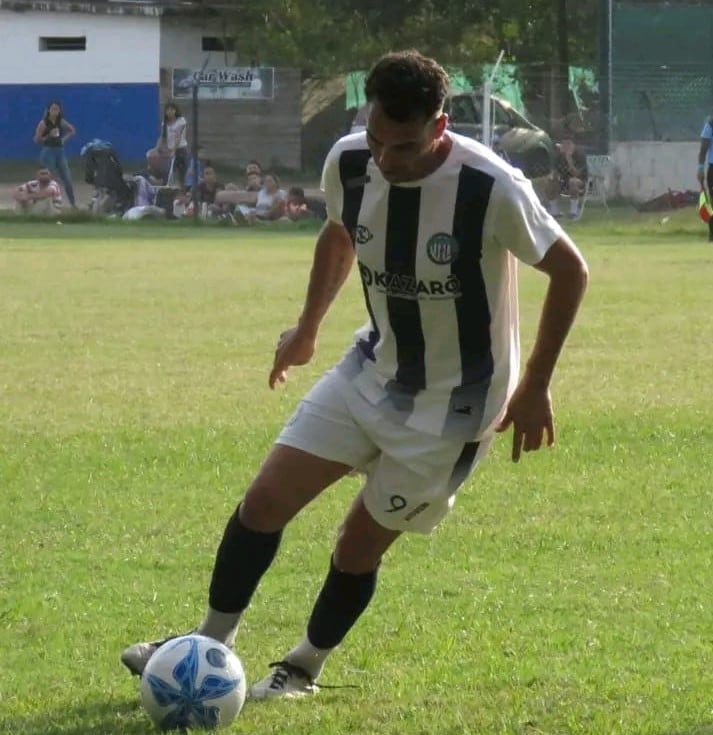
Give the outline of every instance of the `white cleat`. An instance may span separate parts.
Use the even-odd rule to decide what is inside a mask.
[[[286,661],[280,661],[268,664],[273,670],[271,674],[253,685],[248,692],[248,698],[255,700],[261,700],[278,697],[295,698],[316,694],[319,688],[309,674],[302,668]]]

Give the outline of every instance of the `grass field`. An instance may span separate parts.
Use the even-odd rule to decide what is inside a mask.
[[[659,217],[626,216],[576,225],[571,230],[591,265],[591,289],[553,385],[559,432],[557,447],[509,463],[509,439],[500,439],[487,462],[462,492],[454,512],[431,537],[404,537],[386,557],[373,605],[325,669],[324,682],[358,684],[360,689],[326,690],[308,701],[248,704],[231,731],[238,733],[394,735],[473,734],[704,735],[713,733],[713,398],[713,251],[691,209],[662,224]],[[299,315],[315,234],[180,227],[3,224],[0,238],[0,732],[10,735],[132,735],[153,730],[138,703],[138,683],[119,666],[118,653],[129,642],[189,629],[202,617],[214,552],[227,519],[279,427],[316,376],[340,354],[364,316],[358,283],[352,279],[327,319],[315,363],[293,373],[285,389],[270,393],[266,379],[277,334]],[[358,484],[350,478],[323,495],[289,527],[280,553],[244,619],[237,647],[250,679],[263,677],[267,665],[298,640],[324,575],[337,526]],[[530,344],[545,283],[539,274],[523,267],[521,274],[523,342]]]

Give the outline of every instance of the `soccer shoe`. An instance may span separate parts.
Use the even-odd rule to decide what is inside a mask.
[[[302,668],[283,660],[268,664],[273,670],[271,674],[253,685],[248,692],[248,699],[261,700],[277,697],[296,698],[317,693],[319,688],[309,674]]]
[[[149,660],[158,648],[168,641],[179,636],[170,636],[159,641],[147,642],[139,642],[128,647],[121,653],[121,661],[129,670],[132,675],[141,676]]]

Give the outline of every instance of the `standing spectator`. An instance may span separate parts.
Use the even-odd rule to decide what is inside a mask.
[[[700,137],[701,141],[698,158],[697,177],[700,185],[707,193],[709,200],[713,191],[713,146],[710,145],[713,138],[713,117],[707,119],[704,124]],[[709,233],[708,238],[709,242],[713,242],[713,220],[708,219],[708,229]]]
[[[550,201],[549,208],[551,214],[556,217],[560,217],[558,198],[560,194],[569,197],[570,205],[569,219],[577,219],[580,215],[580,204],[585,188],[588,175],[586,157],[585,153],[578,148],[571,136],[565,136],[558,147],[553,175],[553,179],[549,197]]]
[[[76,207],[75,196],[69,167],[64,148],[65,142],[77,133],[75,127],[64,118],[61,104],[57,101],[53,101],[47,106],[43,117],[37,125],[34,137],[34,141],[42,146],[40,157],[41,164],[59,177],[63,184],[69,201],[72,207]]]
[[[172,158],[172,171],[176,178],[179,187],[184,187],[188,161],[187,122],[177,105],[173,103],[167,103],[164,108],[164,114],[160,137],[156,147],[165,152]]]
[[[42,168],[37,171],[37,178],[26,182],[17,187],[14,193],[15,205],[15,212],[21,214],[57,214],[61,211],[62,201],[59,184],[53,179],[49,168]]]

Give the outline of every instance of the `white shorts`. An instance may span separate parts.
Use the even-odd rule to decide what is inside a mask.
[[[278,437],[275,443],[293,447],[325,459],[342,463],[367,474],[362,498],[369,513],[380,525],[393,530],[430,533],[453,506],[457,489],[485,456],[494,440],[492,436],[470,443],[423,433],[391,421],[375,406],[366,401],[350,382],[334,369],[322,377],[300,403]]]

